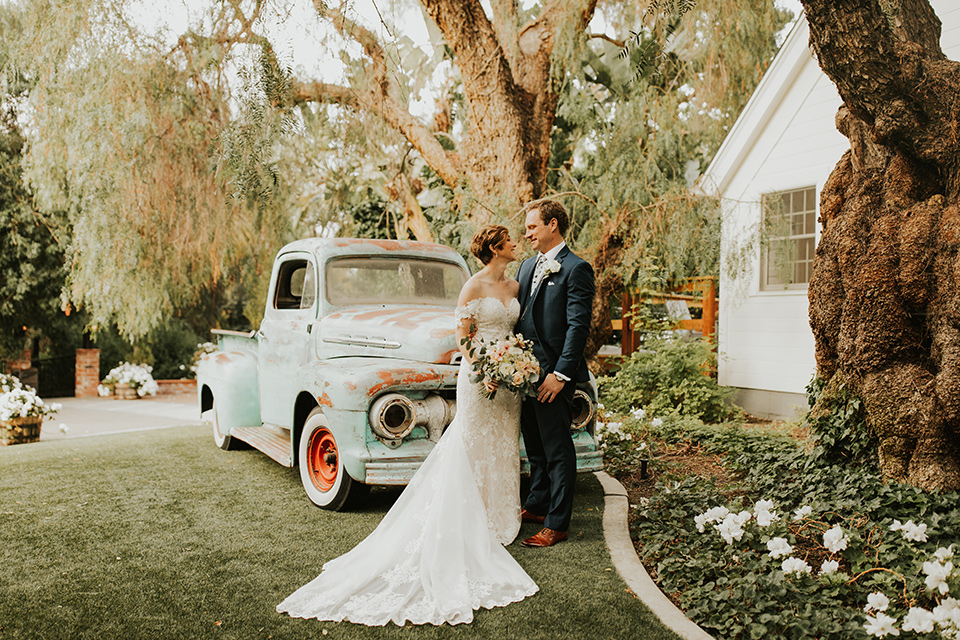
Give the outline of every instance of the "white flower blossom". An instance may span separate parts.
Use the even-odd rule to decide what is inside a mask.
[[[641,442],[638,448],[642,451],[647,449],[648,447],[646,442]]]
[[[802,559],[791,557],[786,559],[782,562],[781,569],[785,575],[795,574],[798,577],[804,574],[809,574],[812,570],[808,563]]]
[[[772,501],[768,500],[759,500],[754,504],[755,516],[758,526],[765,527],[780,519],[772,510],[774,505]]]
[[[902,631],[915,631],[921,633],[929,633],[934,631],[934,620],[932,612],[920,607],[911,607],[903,620]]]
[[[659,418],[654,418],[651,422],[651,426],[655,428],[662,426],[663,422],[661,418],[657,417]]]
[[[887,596],[881,592],[877,591],[868,595],[867,600],[867,604],[864,609],[865,612],[869,613],[874,611],[881,612],[886,610],[889,605],[889,600]]]
[[[641,408],[633,409],[632,408],[631,413],[632,417],[638,420],[642,420],[645,418],[646,414],[645,410]]]
[[[899,520],[895,520],[890,527],[890,531],[900,531],[905,539],[913,541],[923,542],[927,541],[926,531],[927,527],[926,523],[916,524],[913,520],[909,520],[905,523],[901,524]]]
[[[722,521],[730,512],[726,507],[718,506],[710,509],[694,518],[698,531],[702,534],[705,530],[705,525],[720,521]]]
[[[848,538],[839,525],[836,525],[824,533],[823,540],[824,547],[832,553],[837,553],[842,550],[847,548]]]
[[[952,625],[960,630],[960,601],[950,597],[946,597],[933,610],[932,615],[935,622],[943,626]]]
[[[834,560],[826,560],[821,564],[820,575],[823,576],[828,575],[836,573],[839,569],[839,562]]]
[[[953,559],[953,545],[949,545],[951,546],[947,548],[939,547],[934,555],[940,562],[944,562]]]
[[[66,424],[62,423],[59,426],[59,431],[64,434],[65,434],[69,431],[69,427]]]
[[[715,525],[715,527],[723,538],[728,544],[732,544],[734,540],[739,541],[745,532],[742,526],[752,517],[749,511],[743,511],[737,514],[728,514],[720,524]]]
[[[768,541],[766,545],[770,556],[775,559],[781,557],[788,556],[792,553],[793,548],[784,537],[775,537]]]
[[[793,520],[796,521],[800,520],[808,516],[812,513],[812,507],[806,505],[799,508],[794,512],[793,516]]]
[[[899,636],[899,631],[895,626],[895,619],[883,613],[878,613],[875,617],[867,616],[864,627],[866,632],[870,635],[881,637],[888,635]]]
[[[949,592],[949,585],[947,581],[953,570],[953,562],[942,563],[935,561],[933,562],[926,562],[922,564],[923,573],[927,576],[925,579],[926,588],[932,591],[939,591],[942,596]]]

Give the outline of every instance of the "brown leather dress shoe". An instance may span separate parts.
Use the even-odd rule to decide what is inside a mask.
[[[521,514],[521,522],[528,523],[543,524],[545,520],[545,516],[534,514],[530,512],[525,509],[522,509]]]
[[[550,547],[566,539],[568,534],[564,531],[558,531],[547,528],[543,528],[542,530],[533,536],[522,541],[522,545],[528,547]]]

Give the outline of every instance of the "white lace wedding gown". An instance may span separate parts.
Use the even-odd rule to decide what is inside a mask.
[[[519,474],[519,397],[506,389],[500,389],[492,401],[483,395],[483,385],[469,382],[471,368],[463,361],[457,380],[457,413],[431,453],[376,529],[350,552],[324,564],[322,574],[284,600],[276,609],[295,617],[354,622],[372,626],[410,622],[417,624],[470,623],[475,609],[504,606],[534,594],[539,588],[502,545],[512,543],[520,529]],[[456,309],[457,323],[472,317],[481,339],[489,343],[511,333],[520,309],[516,298],[506,306],[498,299],[485,296]]]

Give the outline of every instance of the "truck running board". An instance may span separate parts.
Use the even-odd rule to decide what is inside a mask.
[[[290,430],[269,426],[261,426],[259,427],[238,427],[230,430],[230,436],[245,442],[264,453],[285,467],[294,467],[291,452]]]

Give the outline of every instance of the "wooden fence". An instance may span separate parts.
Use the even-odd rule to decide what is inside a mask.
[[[684,301],[688,308],[698,308],[702,310],[700,318],[679,320],[674,328],[700,332],[705,339],[714,339],[716,335],[716,326],[719,302],[716,293],[716,277],[711,277],[689,279],[682,285],[666,293],[651,295],[640,295],[625,288],[622,297],[622,306],[625,317],[636,304],[665,304],[670,300]],[[613,329],[621,332],[621,355],[626,356],[636,351],[640,344],[640,334],[630,328],[629,323],[621,319],[613,319],[612,323]]]

